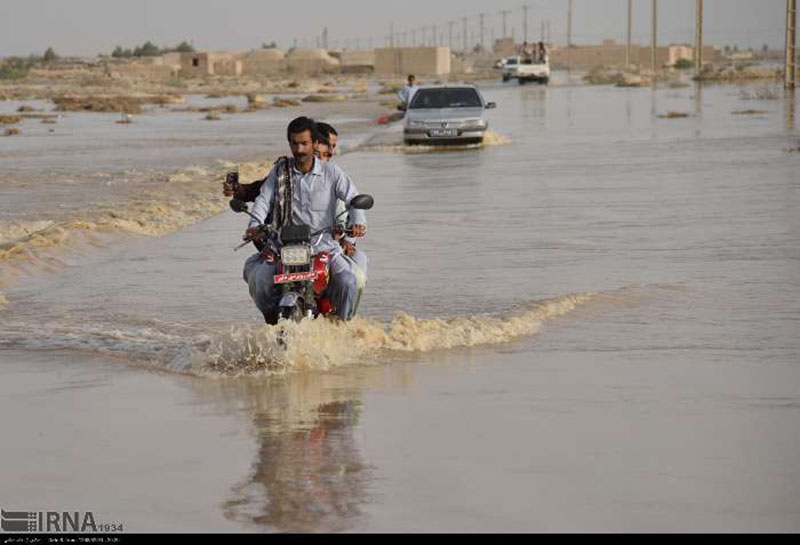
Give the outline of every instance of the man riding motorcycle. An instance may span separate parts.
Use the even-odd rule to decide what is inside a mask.
[[[251,212],[260,221],[279,227],[283,225],[306,225],[316,232],[330,226],[334,219],[337,199],[348,203],[358,194],[358,190],[341,168],[334,164],[316,159],[314,152],[318,137],[313,120],[306,117],[298,117],[287,126],[287,136],[293,157],[279,160],[262,183]],[[351,318],[357,301],[358,285],[354,262],[344,255],[331,230],[322,232],[312,240],[312,253],[329,252],[331,277],[328,289],[334,314],[344,320]],[[250,295],[268,323],[274,324],[278,321],[277,300],[274,279],[276,272],[275,255],[268,249],[249,257],[244,264],[243,276],[249,287]],[[352,209],[350,213],[349,229],[356,238],[366,233],[366,220],[363,210]],[[255,233],[259,221],[252,218],[243,238],[248,241]]]

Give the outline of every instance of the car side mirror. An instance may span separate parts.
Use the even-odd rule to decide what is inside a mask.
[[[487,102],[485,106],[486,109],[491,109],[496,108],[496,103],[494,102]]]
[[[374,204],[374,200],[372,196],[367,194],[360,194],[355,197],[349,202],[350,208],[355,209],[368,210],[372,208]]]

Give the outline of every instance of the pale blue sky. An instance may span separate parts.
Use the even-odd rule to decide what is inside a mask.
[[[291,46],[296,37],[299,45],[315,46],[315,37],[327,26],[331,44],[343,45],[347,38],[353,48],[359,38],[361,47],[383,45],[391,21],[397,31],[440,25],[439,32],[446,33],[446,21],[458,19],[454,32],[461,33],[461,17],[468,16],[468,35],[477,34],[479,12],[485,12],[485,40],[502,35],[501,9],[512,10],[507,19],[507,32],[522,37],[522,0],[479,1],[475,0],[407,0],[390,2],[355,0],[322,1],[222,0],[214,2],[198,0],[0,0],[0,56],[42,53],[47,46],[53,46],[59,54],[89,56],[110,51],[117,45],[132,47],[150,39],[159,45],[175,44],[187,38],[200,50],[258,48],[262,42],[275,40],[283,48]],[[734,44],[757,47],[764,43],[774,47],[784,47],[785,0],[705,0],[705,42],[714,45]],[[608,38],[624,41],[627,0],[574,0],[573,39],[575,43],[596,43]],[[659,43],[693,42],[695,0],[659,0]],[[538,39],[541,19],[551,19],[551,35],[556,43],[565,43],[567,0],[527,0],[529,11],[529,37]],[[634,0],[634,34],[636,42],[650,43],[650,0]]]

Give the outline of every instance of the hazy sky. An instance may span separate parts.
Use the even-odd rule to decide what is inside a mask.
[[[0,0],[0,57],[42,52],[50,45],[61,55],[91,56],[101,52],[108,53],[117,45],[131,47],[150,40],[162,46],[190,40],[198,50],[249,49],[274,40],[283,48],[291,46],[296,38],[299,45],[313,46],[323,27],[328,26],[330,44],[355,46],[358,38],[361,46],[382,46],[392,21],[397,31],[417,29],[418,40],[422,26],[440,25],[439,32],[447,36],[447,21],[458,20],[454,32],[460,45],[461,17],[468,17],[468,36],[478,36],[478,13],[485,13],[485,41],[502,35],[502,9],[512,10],[507,17],[507,32],[520,39],[523,31],[522,0],[479,1],[475,0],[406,0],[400,1],[330,0],[324,1],[218,0]],[[785,35],[785,0],[705,0],[705,43],[717,45],[734,44],[757,47],[764,43],[783,48]],[[574,0],[573,43],[597,43],[606,38],[625,41],[627,0]],[[659,0],[659,43],[693,42],[695,0]],[[529,7],[529,37],[539,39],[541,19],[550,19],[553,40],[558,44],[566,41],[567,0],[527,0]],[[634,42],[649,43],[651,0],[634,0]]]

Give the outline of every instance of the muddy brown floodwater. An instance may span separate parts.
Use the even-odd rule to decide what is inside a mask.
[[[759,100],[730,85],[668,89],[596,87],[562,83],[549,87],[488,84],[481,89],[499,107],[486,113],[499,145],[459,150],[403,150],[398,126],[352,129],[350,151],[336,159],[362,191],[375,196],[367,237],[359,244],[371,259],[362,317],[345,327],[321,321],[290,327],[287,351],[276,344],[274,330],[261,324],[240,275],[245,252],[232,252],[246,221],[229,210],[161,237],[104,232],[29,266],[17,263],[0,311],[0,413],[4,415],[0,500],[7,509],[93,510],[98,521],[120,522],[137,531],[800,531],[800,434],[800,158],[793,99]],[[8,221],[48,220],[61,207],[79,207],[65,187],[45,206],[38,199],[60,184],[114,184],[114,140],[97,157],[77,141],[58,146],[73,161],[59,166],[46,161],[42,142],[16,140],[21,159],[0,149],[1,211]],[[191,146],[180,141],[193,125],[182,113],[145,120],[176,152],[148,150],[144,132],[125,165],[121,184],[152,168],[152,157],[170,156],[163,169],[209,168],[206,159],[256,160],[260,119],[280,144],[284,113],[254,118],[198,128]],[[98,119],[83,113],[70,122],[89,126]],[[24,180],[50,174],[44,190]]]

